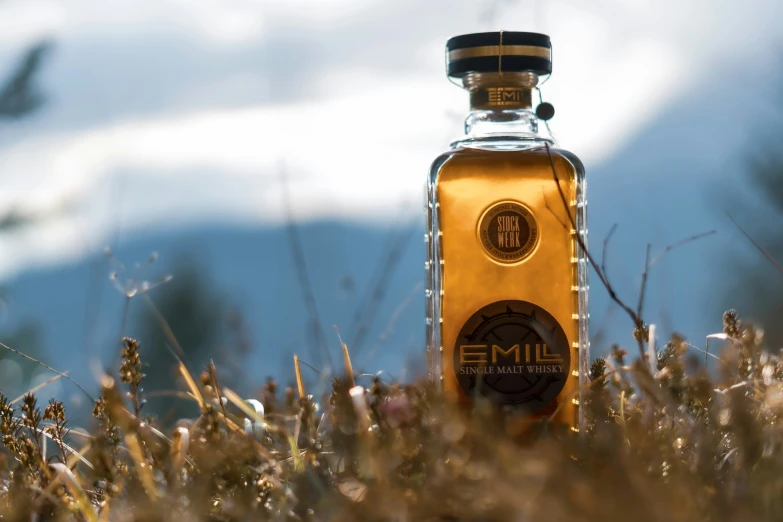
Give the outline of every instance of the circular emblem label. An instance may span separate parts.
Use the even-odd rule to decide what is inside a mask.
[[[495,260],[504,263],[515,263],[525,258],[534,250],[539,236],[537,223],[531,211],[520,203],[512,201],[506,201],[495,204],[485,211],[479,221],[478,234],[480,242],[488,255]]]
[[[498,404],[520,406],[534,414],[552,402],[562,390],[569,375],[571,354],[565,332],[553,316],[540,307],[529,302],[517,300],[506,300],[493,303],[482,308],[473,314],[462,327],[454,347],[453,359],[457,380],[462,391],[469,396],[477,392],[492,399]]]

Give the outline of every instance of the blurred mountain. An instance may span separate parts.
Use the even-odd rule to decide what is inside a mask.
[[[242,386],[242,382],[262,383],[266,376],[275,375],[283,385],[292,373],[292,354],[321,369],[326,363],[314,347],[312,319],[307,315],[301,289],[288,246],[287,230],[278,228],[242,228],[229,226],[161,232],[132,240],[112,250],[113,261],[102,254],[76,264],[28,272],[8,283],[9,314],[5,324],[10,327],[32,316],[41,319],[43,343],[49,350],[44,359],[92,389],[95,384],[89,361],[97,358],[105,366],[118,367],[118,343],[125,299],[108,277],[116,270],[118,284],[125,285],[128,280],[158,282],[171,274],[172,280],[146,293],[169,318],[182,343],[200,343],[216,329],[227,335],[224,339],[207,338],[212,353],[206,354],[222,365],[232,387]],[[361,346],[355,350],[355,369],[386,370],[398,378],[402,371],[421,372],[421,365],[406,364],[410,358],[423,360],[424,305],[422,284],[424,260],[420,246],[421,230],[369,228],[335,221],[299,225],[299,233],[319,316],[331,359],[342,365],[340,346],[333,326],[337,326],[346,343],[352,341],[368,308],[377,303],[378,309]],[[131,298],[125,335],[155,340],[141,345],[142,360],[173,361],[160,336],[150,335],[149,314],[142,294]],[[381,297],[368,299],[363,295],[374,286],[374,277],[401,233],[405,236],[397,270],[386,284],[379,285]],[[204,295],[194,288],[187,296],[177,289],[178,281],[200,279],[199,285],[210,288]],[[194,376],[201,372],[207,350],[203,347],[192,359],[184,358]],[[189,301],[203,299],[215,306],[200,309]],[[241,361],[222,356],[226,354],[248,353]],[[319,375],[306,368],[306,376],[315,382]],[[146,266],[152,251],[157,252],[158,260]],[[175,302],[160,306],[169,296]],[[205,327],[205,321],[223,323]],[[188,344],[182,350],[193,353]],[[116,260],[126,265],[118,269]]]

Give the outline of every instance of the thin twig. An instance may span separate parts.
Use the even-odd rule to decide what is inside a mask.
[[[120,428],[126,432],[135,432],[142,436],[146,442],[147,436],[151,434],[170,445],[171,441],[167,436],[154,427],[138,418],[125,407],[122,397],[118,388],[116,379],[105,373],[101,378],[101,386],[103,395],[107,400],[109,409]]]
[[[394,385],[393,384],[384,380],[380,378],[378,374],[366,373],[361,373],[356,375],[357,378],[366,377],[371,377],[375,380],[377,377],[378,382],[390,387]]]
[[[308,367],[320,375],[322,374],[322,371],[321,371],[313,365],[301,359],[297,359],[299,364],[304,365]]]
[[[112,368],[118,367],[121,359],[122,347],[122,341],[126,327],[130,307],[131,297],[125,294],[124,299],[123,309],[121,317],[121,324],[119,332],[119,337],[120,341],[118,346],[114,353],[112,360]]]
[[[211,378],[214,389],[215,394],[217,399],[220,404],[221,409],[223,416],[227,418],[227,416],[223,399],[222,399],[220,391],[221,389],[219,385],[216,373],[216,367],[213,360],[210,360],[210,363],[208,367],[209,374]]]
[[[633,321],[635,327],[640,327],[643,323],[634,310],[623,301],[619,297],[607,279],[602,269],[592,256],[585,243],[576,224],[573,216],[570,210],[570,206],[561,186],[559,178],[557,174],[555,163],[548,142],[545,146],[553,176],[556,186],[570,223],[572,231],[581,250],[596,273],[600,281],[609,294],[610,299],[623,309]],[[644,360],[644,352],[642,344],[640,342],[640,355]]]
[[[708,357],[712,357],[714,359],[719,361],[725,365],[728,364],[724,359],[711,353],[707,350],[686,342],[685,345],[688,347],[705,354],[705,365]]]
[[[674,249],[692,242],[714,234],[716,233],[716,230],[711,230],[709,231],[694,235],[667,246],[653,258],[649,265],[650,268],[654,267],[664,256]]]
[[[645,267],[641,279],[639,295],[636,314],[641,319],[642,314],[650,266],[650,260],[651,244],[647,244],[645,259]],[[643,337],[640,331],[639,340],[639,344],[643,343]],[[643,325],[643,324],[639,325],[640,329]]]
[[[108,279],[105,275],[103,264],[101,261],[105,259],[105,255],[91,262],[90,275],[86,293],[84,317],[83,330],[84,337],[83,342],[88,351],[92,351],[95,330],[97,325],[100,324],[99,317],[102,306],[103,289]]]
[[[43,367],[65,379],[69,380],[71,382],[81,391],[94,403],[95,399],[77,382],[72,378],[67,375],[67,373],[61,372],[34,358],[29,356],[18,350],[11,348],[0,341],[0,347],[12,352]]]
[[[649,270],[656,263],[667,253],[676,248],[695,240],[711,235],[714,231],[707,232],[696,235],[668,246],[650,262],[650,245],[648,245],[645,265],[637,308],[636,312],[619,297],[610,283],[605,270],[605,259],[602,260],[600,267],[591,254],[576,224],[566,197],[561,186],[549,143],[544,143],[547,153],[554,180],[574,234],[576,241],[607,292],[611,300],[617,304],[631,319],[635,327],[641,331],[643,327],[642,312]],[[639,335],[637,340],[641,360],[646,361],[643,336]],[[606,257],[607,244],[616,227],[614,225],[604,243],[604,258]]]
[[[30,394],[34,394],[43,388],[55,382],[60,379],[64,376],[67,376],[70,371],[65,371],[62,375],[58,374],[44,382],[43,382],[32,388],[9,403],[13,405],[21,401],[26,395]]]
[[[543,186],[541,187],[542,197],[545,207],[559,223],[566,232],[569,232],[569,227],[560,217],[549,204],[547,200],[546,193]]]
[[[595,330],[591,332],[590,336],[591,338],[590,343],[594,346],[599,346],[603,344],[605,335],[610,323],[611,318],[616,309],[612,303],[608,303],[606,310],[602,318],[601,322]]]
[[[297,384],[298,395],[300,400],[304,399],[306,396],[306,392],[304,386],[300,368],[298,355],[294,353],[294,366]]]
[[[335,324],[334,329],[340,343],[343,355],[344,362],[346,374],[350,388],[354,388],[355,384],[353,367],[347,345],[343,341],[340,335],[339,330]]]
[[[325,363],[332,368],[332,361],[327,347],[326,338],[311,283],[309,277],[305,258],[298,229],[292,215],[290,197],[288,190],[286,170],[281,169],[281,184],[283,192],[283,200],[285,211],[287,236],[297,278],[313,329],[316,343],[316,355],[321,364]]]
[[[163,397],[174,397],[186,400],[195,400],[194,396],[188,392],[183,391],[179,390],[154,390],[156,391],[145,392],[145,398],[147,399]]]
[[[783,266],[765,249],[752,238],[737,222],[727,210],[726,213],[728,217],[729,217],[734,224],[745,236],[764,256],[782,275],[783,273]]]
[[[161,313],[146,293],[142,295],[148,305],[153,312],[162,330],[176,352],[171,351],[171,347],[167,346],[178,362],[182,362],[182,359],[185,358],[185,353],[176,338],[168,323]]]
[[[359,356],[365,340],[380,305],[383,301],[395,270],[399,263],[415,228],[415,223],[413,220],[398,233],[396,238],[392,243],[388,251],[384,257],[384,261],[378,266],[377,278],[375,278],[375,284],[368,288],[368,303],[360,303],[357,315],[360,319],[352,339],[351,346],[355,357]]]
[[[601,269],[608,281],[608,275],[606,265],[608,246],[610,241],[618,226],[616,222],[612,226],[605,239],[604,238],[603,246],[601,264]]]
[[[415,286],[411,293],[397,306],[391,315],[385,327],[378,337],[372,350],[365,355],[361,360],[371,360],[378,350],[391,334],[394,330],[394,328],[401,315],[410,304],[419,294],[424,285],[424,281],[419,281]]]
[[[131,296],[127,295],[125,297],[122,315],[121,325],[119,338],[122,339],[125,335],[125,331],[129,314],[129,310],[130,306]]]

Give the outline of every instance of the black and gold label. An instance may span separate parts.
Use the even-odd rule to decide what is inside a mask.
[[[570,371],[570,352],[566,335],[563,329],[554,317],[541,307],[525,301],[515,300],[504,300],[487,305],[476,312],[466,321],[459,334],[454,348],[453,359],[457,380],[462,391],[469,396],[479,393],[490,398],[499,404],[522,407],[532,413],[537,412],[555,400],[564,387]]]
[[[517,202],[511,201],[504,201],[494,205],[484,212],[479,221],[478,232],[479,240],[487,254],[495,260],[504,263],[516,263],[527,257],[534,249],[537,243],[539,235],[538,227],[534,217],[529,209]]]

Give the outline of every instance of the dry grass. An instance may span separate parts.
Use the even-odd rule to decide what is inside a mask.
[[[676,337],[656,353],[652,372],[643,361],[626,362],[625,350],[615,347],[610,358],[593,363],[587,404],[589,424],[579,437],[541,421],[521,443],[516,420],[479,401],[470,411],[459,410],[428,384],[393,385],[376,378],[365,387],[352,386],[353,374],[334,381],[329,401],[317,405],[300,383],[300,397],[290,388],[281,397],[273,380],[264,385],[257,400],[246,401],[219,384],[212,364],[197,378],[179,365],[190,386],[180,396],[199,405],[201,416],[166,427],[141,417],[143,368],[135,341],[124,340],[119,378],[106,375],[94,411],[95,422],[89,433],[69,430],[63,405],[53,400],[42,412],[32,393],[15,405],[0,397],[0,520],[252,520],[505,521],[632,520],[636,521],[779,520],[783,515],[783,361],[764,350],[761,332],[726,313],[723,352],[710,355]],[[704,369],[704,357],[710,361],[712,380]]]

